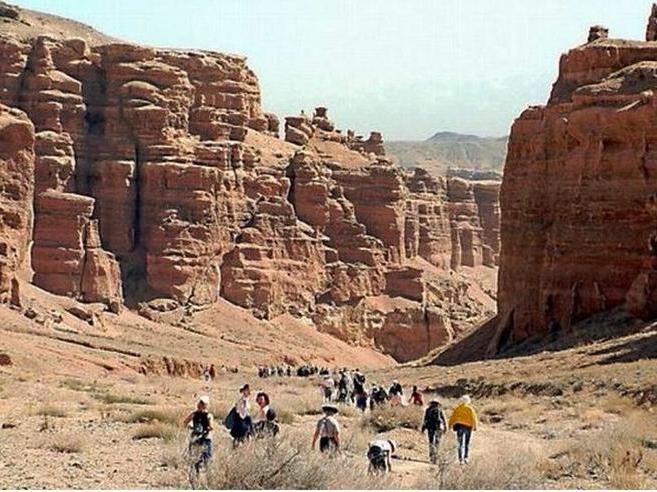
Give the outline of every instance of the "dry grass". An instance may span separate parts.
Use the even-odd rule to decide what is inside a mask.
[[[149,405],[153,402],[144,398],[136,397],[125,395],[116,394],[108,392],[99,392],[97,393],[92,393],[92,397],[97,400],[103,403],[108,405],[115,404],[126,404],[145,405]]]
[[[419,478],[414,485],[415,488],[424,489],[535,489],[541,487],[541,478],[538,465],[540,460],[533,449],[504,448],[493,454],[488,455],[483,459],[476,459],[467,465],[459,465],[456,461],[451,461],[443,455],[434,474]]]
[[[50,404],[41,406],[36,412],[36,415],[47,417],[53,417],[62,418],[67,416],[67,412],[60,407]]]
[[[279,423],[289,425],[294,423],[296,419],[294,413],[284,408],[282,409],[276,409],[277,419]]]
[[[625,419],[611,427],[589,433],[578,439],[575,443],[558,454],[554,457],[560,466],[559,472],[563,475],[571,475],[582,478],[591,477],[597,477],[608,482],[610,488],[619,489],[633,489],[645,487],[645,476],[641,469],[644,462],[646,451],[643,444],[645,435],[650,426],[646,423],[644,413],[628,414]]]
[[[365,456],[370,442],[375,439],[376,435],[369,427],[365,427],[360,425],[356,425],[343,423],[341,434],[341,446],[343,450],[360,456]]]
[[[136,440],[147,439],[161,439],[167,442],[174,441],[178,436],[180,432],[180,429],[172,425],[159,422],[154,422],[142,425],[133,432],[132,439]]]
[[[374,410],[363,416],[361,421],[361,425],[371,428],[378,432],[386,432],[397,428],[420,429],[422,424],[423,414],[423,408],[416,406],[398,406],[394,407],[387,405],[375,407]]]
[[[175,426],[180,425],[180,424],[184,417],[184,412],[180,410],[180,411],[168,409],[142,409],[134,412],[126,416],[121,417],[117,420],[127,423],[145,423],[158,422]]]
[[[366,464],[347,455],[347,453],[330,458],[316,451],[310,451],[307,434],[287,434],[279,439],[268,439],[251,441],[231,452],[219,450],[208,474],[208,488],[213,489],[351,489],[380,488],[391,487],[392,484],[384,479],[373,479],[366,474]]]
[[[84,448],[84,442],[80,436],[72,434],[55,434],[49,441],[47,447],[52,451],[69,454],[82,452]]]
[[[73,378],[65,378],[60,383],[60,387],[76,391],[92,393],[95,393],[103,391],[100,385],[95,382],[91,383],[85,382],[79,379]]]
[[[485,402],[480,407],[479,415],[482,422],[485,423],[494,423],[506,420],[509,416],[527,409],[528,404],[519,398],[513,397],[508,397],[503,399]]]

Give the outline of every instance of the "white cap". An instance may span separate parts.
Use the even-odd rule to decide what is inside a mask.
[[[461,397],[461,401],[466,404],[470,404],[471,403],[471,399],[469,395],[466,394]]]
[[[202,403],[206,405],[209,405],[210,400],[209,396],[205,395],[204,395],[200,397],[198,401],[200,403]]]

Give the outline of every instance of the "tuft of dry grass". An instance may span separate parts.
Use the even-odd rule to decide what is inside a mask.
[[[278,439],[266,439],[250,441],[230,452],[221,450],[217,453],[208,473],[208,488],[213,489],[349,489],[390,488],[392,484],[389,478],[374,478],[368,476],[365,463],[352,457],[345,453],[330,458],[317,451],[309,451],[308,435],[294,434],[286,434]]]
[[[148,400],[148,399],[126,395],[121,395],[108,392],[99,392],[95,393],[92,393],[92,397],[97,400],[103,403],[108,405],[126,403],[124,404],[147,405],[152,404],[152,401]]]
[[[68,433],[66,434],[57,434],[50,439],[47,447],[52,451],[69,454],[82,452],[84,448],[84,442],[80,436]]]
[[[627,415],[624,420],[611,427],[592,432],[579,439],[554,457],[559,462],[561,475],[570,475],[583,478],[594,476],[606,480],[611,488],[618,489],[637,489],[645,486],[645,476],[641,469],[645,456],[645,450],[643,444],[646,422],[642,421],[643,417],[635,415]]]
[[[485,423],[495,423],[506,419],[510,415],[525,410],[528,404],[519,398],[512,397],[493,401],[488,401],[481,406],[479,413],[481,421]]]
[[[417,406],[394,406],[385,405],[376,407],[368,414],[364,415],[361,421],[361,426],[370,427],[378,432],[386,432],[397,428],[420,429],[422,424],[423,414],[423,409]]]
[[[47,417],[53,417],[62,418],[67,416],[67,412],[60,407],[50,404],[41,406],[36,412],[36,415]]]
[[[178,437],[180,429],[172,425],[159,422],[154,422],[142,425],[133,432],[132,437],[133,440],[151,439],[155,438],[170,442],[174,440]]]
[[[184,416],[182,411],[178,411],[169,409],[143,409],[133,412],[126,416],[122,416],[117,420],[127,423],[145,423],[158,422],[175,426],[179,425]]]
[[[279,423],[289,425],[294,423],[296,419],[295,414],[287,409],[276,410],[277,415],[277,419]]]
[[[480,489],[496,489],[500,490],[519,489],[535,489],[541,487],[541,476],[539,470],[539,459],[534,449],[528,447],[523,449],[513,448],[499,449],[496,453],[488,455],[484,458],[471,461],[469,465],[461,465],[443,455],[439,462],[435,473],[418,478],[413,487],[420,489]]]

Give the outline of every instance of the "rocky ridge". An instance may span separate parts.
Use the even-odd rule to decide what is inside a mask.
[[[574,324],[596,313],[624,306],[635,316],[647,319],[657,315],[656,207],[657,177],[657,43],[657,6],[653,6],[644,41],[610,39],[606,27],[591,27],[587,43],[571,50],[561,58],[558,77],[546,106],[529,107],[513,124],[501,193],[502,219],[498,311],[495,334],[487,352],[494,353],[511,344],[570,331]]]
[[[0,298],[21,306],[20,283],[28,281],[50,292],[89,302],[100,302],[116,313],[126,304],[151,317],[181,308],[185,316],[222,298],[250,310],[256,317],[269,319],[288,314],[312,320],[319,329],[355,343],[374,346],[400,360],[411,360],[450,340],[488,315],[487,296],[473,294],[471,282],[457,271],[463,268],[495,267],[499,251],[498,184],[474,183],[458,178],[434,178],[421,169],[406,172],[386,159],[381,133],[373,132],[367,140],[350,131],[343,134],[328,118],[326,108],[317,108],[312,118],[303,115],[285,118],[285,141],[278,140],[279,118],[262,110],[258,80],[242,57],[217,53],[146,48],[123,43],[91,45],[81,38],[23,37],[0,34],[0,157],[2,161]]]

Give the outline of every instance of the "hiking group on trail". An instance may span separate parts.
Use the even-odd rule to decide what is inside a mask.
[[[341,427],[337,417],[340,411],[334,402],[344,405],[353,405],[362,412],[373,411],[381,405],[424,407],[424,398],[417,386],[413,386],[407,402],[404,401],[404,388],[398,380],[394,380],[387,391],[383,385],[373,383],[368,392],[366,388],[366,377],[357,368],[353,373],[345,368],[336,372],[321,375],[319,386],[323,403],[321,407],[323,415],[316,423],[311,443],[311,449],[316,449],[319,441],[319,452],[331,456],[341,451]],[[456,433],[458,463],[469,464],[472,432],[477,430],[478,418],[468,395],[463,395],[447,420],[441,402],[436,398],[432,398],[425,410],[420,431],[427,434],[430,464],[438,463],[440,442],[449,428]],[[281,432],[276,412],[272,406],[269,395],[264,392],[258,392],[255,399],[257,409],[251,414],[251,391],[249,383],[239,387],[239,396],[222,422],[231,435],[234,449],[249,439],[274,438]],[[209,463],[213,455],[213,436],[214,424],[212,415],[209,411],[210,398],[204,395],[197,400],[197,409],[184,419],[183,425],[191,427],[189,450],[200,449],[200,454],[193,467],[196,474]],[[367,455],[370,473],[386,473],[392,469],[390,460],[398,446],[394,441],[378,438],[369,444]],[[288,371],[283,371],[282,375],[287,375]]]

